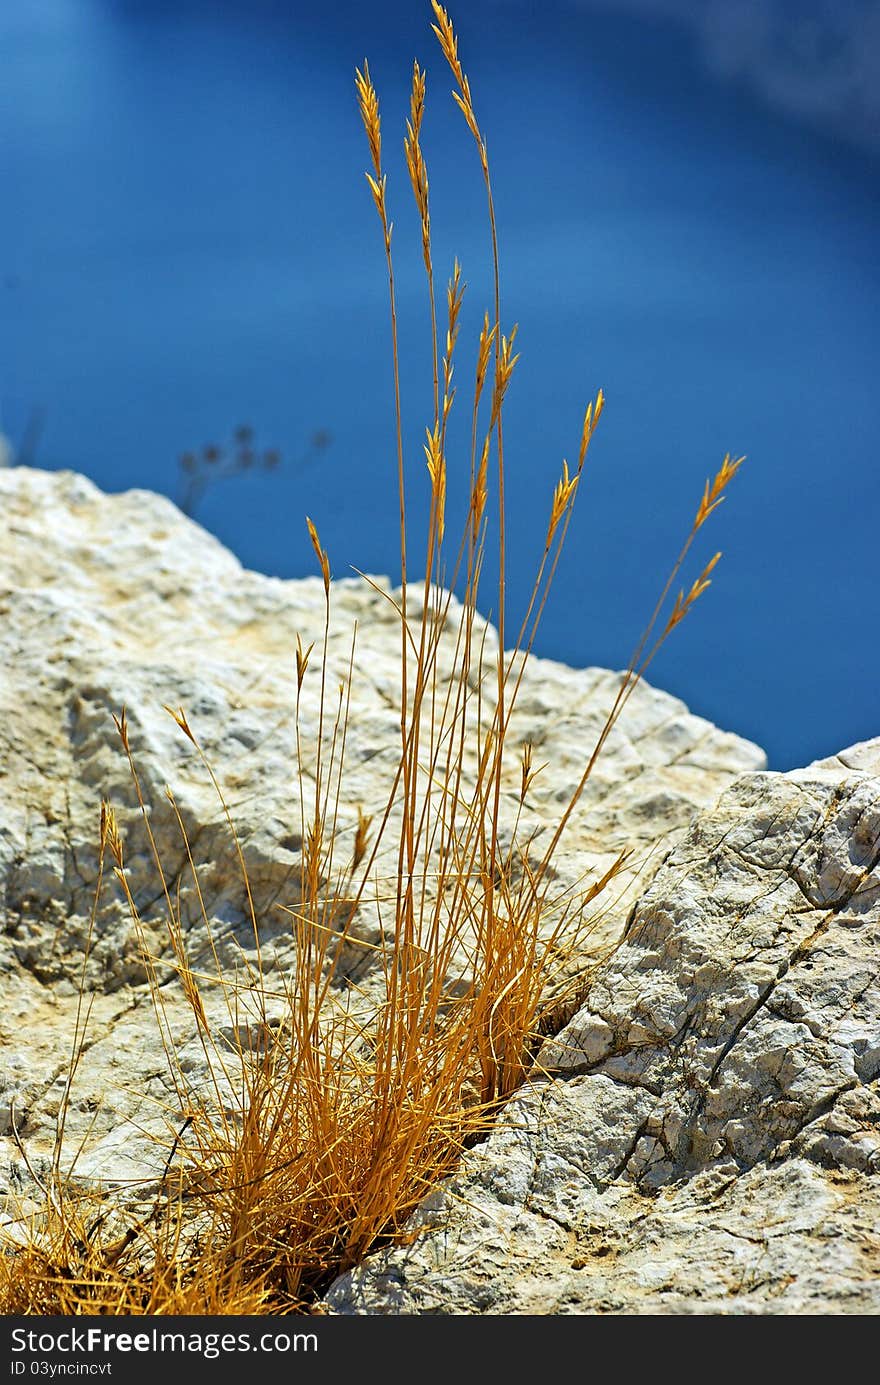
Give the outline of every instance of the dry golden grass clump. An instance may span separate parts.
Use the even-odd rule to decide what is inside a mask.
[[[367,179],[380,223],[388,281],[397,449],[401,586],[395,602],[400,632],[400,750],[383,814],[370,819],[359,810],[349,859],[338,862],[349,693],[328,688],[327,649],[332,597],[329,559],[312,520],[306,522],[324,582],[324,646],[296,649],[299,792],[302,844],[298,901],[288,910],[297,954],[296,973],[270,991],[262,970],[259,921],[251,905],[254,951],[244,982],[224,976],[219,960],[210,975],[193,971],[180,912],[149,834],[165,898],[169,951],[205,1055],[213,1089],[194,1091],[176,1058],[155,960],[144,939],[144,956],[180,1111],[153,1200],[134,1211],[113,1193],[74,1194],[59,1155],[44,1186],[45,1204],[18,1248],[0,1257],[0,1308],[7,1313],[268,1313],[309,1310],[334,1276],[359,1262],[371,1248],[401,1235],[416,1203],[447,1173],[531,1070],[539,1037],[561,1023],[571,999],[555,982],[589,918],[588,908],[623,862],[573,896],[553,897],[551,861],[609,733],[657,648],[707,588],[718,554],[663,616],[680,567],[739,466],[729,456],[706,488],[685,542],[579,781],[541,852],[519,823],[535,776],[531,747],[510,745],[510,719],[567,533],[592,438],[605,404],[601,391],[585,410],[574,468],[565,463],[548,503],[547,531],[526,613],[511,641],[506,618],[504,402],[516,364],[515,329],[502,329],[497,231],[487,150],[450,19],[434,0],[434,31],[454,79],[453,96],[476,146],[487,201],[495,300],[478,335],[467,460],[447,456],[448,424],[456,398],[454,363],[465,287],[457,261],[446,289],[442,338],[435,285],[427,166],[421,142],[427,79],[416,63],[403,151],[419,219],[432,334],[433,406],[424,449],[431,491],[421,577],[411,581],[394,268],[379,102],[366,62],[355,86],[371,159]],[[357,987],[337,985],[339,961],[361,906],[369,900],[381,915],[380,941],[368,948],[382,978],[381,1000],[371,1008],[357,1003]],[[203,997],[219,987],[235,1020],[245,1003],[262,1017],[260,1042],[221,1043]],[[498,567],[490,595],[499,637],[497,654],[488,654],[478,610],[490,514],[497,525]],[[123,846],[112,809],[103,809],[100,852],[127,893]],[[320,679],[318,734],[313,747],[300,742],[299,703],[306,678]],[[446,532],[447,483],[466,487],[466,522],[452,548]],[[513,775],[520,788],[514,821],[503,821],[503,787]],[[117,724],[150,833],[123,712]],[[81,1049],[84,1018],[73,1038],[68,1093]],[[280,992],[285,1020],[270,1024],[267,1006]],[[199,748],[184,711],[172,713],[183,734]],[[443,632],[453,611],[457,622],[451,657]],[[243,857],[230,818],[230,836],[247,886]],[[392,879],[380,878],[381,861],[394,862]],[[135,926],[141,927],[135,900],[126,893]]]

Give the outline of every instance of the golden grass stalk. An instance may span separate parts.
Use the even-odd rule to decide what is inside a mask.
[[[157,1191],[145,1207],[69,1189],[62,1166],[63,1114],[45,1207],[20,1233],[17,1250],[0,1257],[0,1309],[7,1312],[254,1313],[309,1310],[329,1282],[380,1243],[406,1235],[407,1217],[532,1071],[538,1046],[573,1011],[591,963],[587,937],[592,907],[627,862],[623,851],[600,878],[555,890],[550,866],[603,746],[657,649],[706,591],[718,554],[664,612],[685,558],[742,463],[728,456],[705,488],[692,525],[580,776],[541,851],[523,825],[537,774],[531,744],[515,744],[511,719],[576,505],[588,451],[605,402],[601,390],[583,414],[576,468],[563,461],[526,611],[512,646],[507,648],[504,407],[516,364],[516,329],[501,331],[498,239],[488,155],[451,19],[434,0],[435,33],[455,82],[453,97],[475,142],[487,196],[494,302],[480,325],[471,404],[469,454],[462,463],[451,447],[448,426],[456,398],[454,359],[465,287],[457,259],[448,284],[443,359],[437,328],[427,162],[422,142],[427,78],[415,63],[403,152],[419,219],[432,337],[433,407],[424,449],[431,490],[419,601],[409,589],[406,485],[394,264],[378,97],[366,62],[356,74],[356,93],[369,153],[368,187],[380,221],[389,295],[399,508],[401,596],[389,597],[400,624],[400,753],[379,810],[350,804],[345,765],[357,630],[344,677],[334,686],[329,657],[333,588],[330,560],[312,520],[305,521],[324,584],[323,633],[318,647],[296,640],[296,746],[301,847],[297,898],[284,907],[296,949],[291,973],[269,972],[240,839],[220,786],[182,709],[169,713],[201,759],[223,808],[245,893],[249,939],[234,975],[225,971],[182,818],[170,792],[168,802],[180,833],[209,961],[195,964],[177,892],[167,882],[141,790],[124,710],[117,720],[164,902],[166,947],[161,958],[151,953],[125,868],[123,844],[111,809],[101,815],[101,866],[88,939],[92,939],[107,850],[137,933],[178,1106]],[[181,1065],[168,1017],[173,995],[186,1005],[205,1063],[198,1082]],[[487,530],[497,520],[496,653],[479,612]],[[448,490],[464,486],[464,524],[453,548],[447,533]],[[66,1100],[75,1075],[88,1011],[81,1005],[73,1035]],[[318,703],[315,741],[307,744],[300,716],[307,694]],[[365,941],[357,926],[366,911],[375,910],[379,932]],[[342,962],[354,952],[362,959],[358,981]],[[563,983],[573,957],[580,961],[575,982]]]

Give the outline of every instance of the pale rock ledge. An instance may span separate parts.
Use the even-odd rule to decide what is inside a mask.
[[[331,1289],[330,1312],[877,1311],[878,990],[878,742],[790,775],[765,774],[759,748],[690,714],[680,701],[645,685],[631,699],[569,828],[556,863],[561,887],[603,870],[624,846],[635,847],[629,870],[615,882],[596,937],[625,939],[593,981],[586,1004],[540,1056],[546,1074],[515,1097],[492,1135],[418,1214],[430,1228],[407,1249],[381,1254]],[[318,577],[286,582],[244,570],[232,554],[164,499],[143,491],[106,496],[81,476],[16,468],[0,473],[0,601],[4,647],[0,680],[0,987],[0,1198],[26,1196],[30,1177],[10,1131],[13,1118],[36,1172],[49,1156],[69,1049],[85,937],[95,884],[100,799],[119,808],[131,890],[161,946],[161,896],[112,718],[125,705],[139,774],[171,888],[180,890],[194,958],[206,944],[178,831],[163,792],[170,785],[201,866],[201,890],[222,957],[232,966],[252,944],[229,831],[201,762],[162,707],[183,705],[230,803],[255,896],[267,965],[285,965],[292,945],[281,904],[294,901],[300,848],[294,729],[294,643],[320,639],[323,591]],[[92,1024],[67,1125],[71,1145],[90,1134],[76,1176],[112,1182],[157,1177],[173,1094],[136,943],[119,890],[105,889],[87,983],[93,994]],[[386,597],[359,581],[335,582],[329,661],[333,680],[346,676],[357,621],[343,832],[351,830],[356,804],[372,812],[382,803],[397,751],[398,627]],[[530,799],[531,826],[547,829],[578,779],[617,687],[618,674],[532,660],[511,730],[514,743],[532,740],[544,770]],[[317,679],[305,679],[301,708],[306,732],[316,718]],[[170,1001],[169,1023],[186,1050],[186,1018]]]
[[[341,1313],[877,1313],[880,1306],[880,747],[879,738],[792,774],[747,773],[699,815],[639,901],[620,947],[590,985],[583,1007],[539,1055],[543,1074],[514,1096],[487,1142],[467,1155],[457,1176],[421,1207],[417,1220],[426,1230],[407,1249],[384,1252],[333,1285],[327,1306]]]

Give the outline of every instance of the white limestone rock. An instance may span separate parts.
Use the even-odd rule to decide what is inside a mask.
[[[60,1079],[66,1069],[97,874],[100,803],[105,798],[119,811],[128,880],[154,950],[166,947],[162,889],[113,719],[125,706],[137,771],[169,889],[180,897],[191,960],[197,968],[211,956],[180,833],[164,790],[169,785],[198,860],[201,892],[222,961],[232,970],[254,951],[242,880],[223,812],[199,757],[162,706],[183,707],[229,802],[252,886],[266,966],[286,966],[293,953],[288,917],[279,906],[296,904],[301,839],[294,726],[296,636],[320,648],[324,591],[319,577],[286,582],[244,570],[234,556],[165,499],[141,490],[106,496],[82,476],[18,468],[0,471],[0,910],[0,1048],[5,1058],[0,1096],[0,1186],[12,1190],[29,1179],[11,1130],[14,1122],[36,1168],[51,1152]],[[556,866],[560,887],[604,870],[624,846],[636,847],[632,863],[603,904],[602,937],[614,937],[645,884],[694,816],[736,776],[765,762],[759,748],[688,713],[682,702],[644,685],[633,696],[562,843]],[[71,1147],[89,1132],[89,1148],[77,1168],[111,1180],[130,1176],[132,1167],[161,1169],[174,1115],[167,1066],[146,992],[140,947],[118,884],[105,878],[85,980],[94,1009],[67,1126]],[[341,841],[353,828],[357,806],[374,813],[384,802],[398,747],[399,625],[388,599],[359,579],[335,582],[329,652],[330,687],[346,677],[357,622]],[[534,659],[526,673],[511,732],[513,744],[533,739],[536,763],[549,762],[529,798],[530,825],[547,831],[578,778],[618,685],[617,674]],[[317,652],[302,689],[303,745],[309,748],[317,718]],[[168,986],[171,1019],[185,1044],[189,1015]],[[515,805],[514,765],[503,815],[508,825]],[[448,662],[454,644],[454,610],[440,656]],[[364,908],[363,936],[375,936],[375,921]]]
[[[741,777],[697,818],[641,898],[620,946],[592,982],[582,1008],[539,1054],[540,1075],[512,1099],[486,1144],[466,1156],[457,1175],[418,1212],[425,1231],[411,1246],[379,1254],[332,1286],[327,1306],[337,1313],[660,1313],[860,1313],[880,1310],[880,974],[880,768],[874,741],[792,774],[755,773]]]
[[[326,1305],[333,1313],[877,1312],[880,1217],[880,1006],[876,960],[880,929],[880,739],[787,775],[761,773],[761,751],[691,715],[678,700],[645,686],[630,701],[567,832],[556,865],[560,889],[603,871],[624,846],[636,847],[631,870],[616,882],[598,937],[623,939],[590,983],[582,1007],[540,1053],[541,1073],[508,1105],[492,1135],[418,1211],[424,1235],[375,1257],[331,1288]],[[207,955],[208,940],[165,786],[170,785],[196,854],[208,919],[230,972],[254,950],[241,880],[223,813],[199,758],[162,708],[183,706],[228,797],[252,885],[267,965],[287,966],[293,949],[283,904],[295,904],[300,852],[294,725],[294,642],[320,639],[323,611],[320,579],[285,582],[244,571],[230,553],[161,498],[142,491],[107,497],[81,477],[17,469],[0,472],[0,668],[0,1192],[4,1215],[24,1207],[53,1155],[96,882],[99,802],[107,798],[120,810],[129,882],[156,951],[163,949],[163,896],[112,717],[126,707],[137,768],[169,886],[179,892],[194,962]],[[83,1148],[75,1176],[89,1185],[134,1182],[147,1197],[161,1171],[180,1111],[145,984],[143,963],[118,886],[105,882],[86,979],[91,1021],[67,1113],[67,1149]],[[357,620],[342,836],[351,830],[358,803],[369,813],[382,805],[397,755],[398,626],[388,601],[361,581],[336,583],[329,658],[332,680],[345,679]],[[510,731],[548,765],[529,798],[529,825],[547,832],[579,776],[618,684],[617,674],[533,660]],[[197,1082],[205,1064],[186,1005],[167,985],[167,1025],[182,1068]],[[306,746],[317,716],[317,680],[306,676],[301,711]],[[229,1026],[220,997],[207,997],[215,1027]],[[511,779],[502,828],[508,830],[517,787]]]
[[[331,1288],[325,1304],[332,1313],[866,1313],[880,1308],[880,983],[880,738],[786,775],[763,773],[761,751],[691,715],[679,701],[646,686],[631,699],[565,836],[556,865],[560,889],[601,872],[625,845],[636,847],[631,870],[616,882],[598,937],[622,941],[590,982],[580,1009],[540,1052],[540,1074],[509,1103],[492,1134],[418,1210],[412,1244],[376,1255]],[[183,706],[229,799],[252,885],[267,965],[287,966],[293,948],[282,904],[295,904],[300,851],[294,725],[294,642],[321,639],[322,587],[318,578],[284,582],[244,571],[232,555],[167,501],[143,491],[108,497],[80,477],[14,468],[0,472],[0,970],[0,1218],[26,1209],[51,1158],[62,1104],[97,871],[98,817],[102,798],[119,808],[130,884],[156,951],[163,950],[163,896],[112,717],[126,707],[140,780],[170,888],[180,894],[193,961],[206,956],[208,940],[165,786],[170,785],[200,865],[200,887],[223,961],[232,970],[253,951],[244,893],[224,816],[199,758],[162,708]],[[75,1176],[89,1185],[134,1182],[146,1197],[160,1175],[180,1110],[121,892],[107,881],[99,905],[86,984],[92,1014],[67,1113],[67,1149],[83,1148]],[[335,584],[330,677],[345,679],[357,620],[343,833],[351,832],[358,803],[369,813],[382,804],[397,753],[398,627],[389,602],[361,581]],[[617,686],[617,674],[533,660],[510,733],[549,765],[529,798],[529,824],[547,831],[578,778]],[[183,1070],[197,1080],[205,1065],[188,1010],[169,984],[166,1021]],[[317,717],[317,681],[307,676],[301,705],[306,744]],[[219,997],[207,997],[215,1026],[230,1025]],[[503,828],[508,831],[516,785],[510,781]]]

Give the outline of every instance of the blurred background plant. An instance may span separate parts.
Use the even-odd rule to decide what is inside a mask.
[[[235,428],[230,442],[224,445],[209,442],[198,450],[183,452],[179,459],[182,486],[181,490],[180,507],[187,516],[193,516],[200,500],[211,483],[253,471],[274,472],[282,465],[281,452],[275,447],[257,448],[254,430],[249,424],[240,424]],[[332,436],[327,429],[318,429],[312,435],[305,449],[293,462],[297,470],[307,465],[323,453],[331,444]]]
[[[40,463],[39,450],[45,424],[45,410],[39,406],[34,406],[27,411],[24,426],[17,441],[3,430],[0,417],[0,467],[23,466],[35,466]]]

